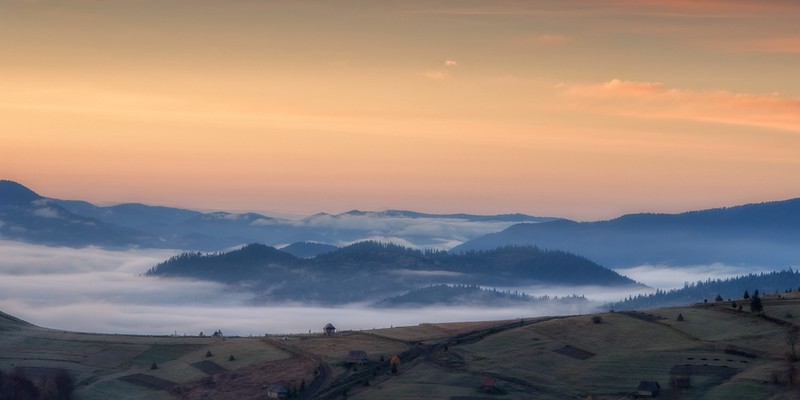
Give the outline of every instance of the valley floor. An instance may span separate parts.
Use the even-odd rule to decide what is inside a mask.
[[[75,378],[77,399],[264,399],[271,384],[282,384],[297,399],[436,399],[459,400],[504,399],[633,399],[641,381],[659,382],[658,399],[800,399],[800,363],[790,362],[786,333],[800,315],[800,299],[772,296],[763,299],[766,318],[735,309],[729,301],[642,312],[621,312],[592,315],[483,322],[433,324],[364,331],[338,332],[331,336],[315,334],[257,337],[167,337],[88,334],[52,330],[34,326],[0,313],[0,369],[7,371],[17,368],[34,381],[62,368]],[[345,358],[351,350],[365,351],[368,360],[350,365]]]

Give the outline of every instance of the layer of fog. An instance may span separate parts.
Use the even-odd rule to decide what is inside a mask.
[[[776,270],[776,268],[749,266],[733,266],[717,263],[709,265],[679,266],[651,265],[645,265],[629,268],[614,269],[618,273],[657,289],[665,290],[682,288],[687,283],[692,283],[709,279],[725,279],[752,273],[770,272]]]
[[[373,309],[357,305],[333,308],[298,305],[264,306],[249,306],[252,296],[212,282],[144,277],[143,273],[156,264],[180,252],[176,250],[157,250],[145,249],[114,251],[95,248],[55,248],[0,240],[0,310],[45,327],[72,331],[145,334],[195,334],[220,330],[229,335],[261,335],[265,333],[282,333],[318,331],[329,321],[339,328],[355,330],[438,322],[514,319],[548,315],[569,315],[593,312],[602,303],[620,299],[649,289],[545,286],[510,288],[536,296],[555,296],[584,295],[592,301],[579,305],[549,306],[545,305],[507,308],[456,308]],[[715,266],[664,270],[656,265],[618,271],[640,282],[662,289],[682,286],[684,281],[695,281],[737,274],[722,266]]]
[[[501,231],[516,223],[509,221],[475,221],[458,218],[444,218],[422,217],[415,218],[388,215],[379,212],[360,214],[342,214],[338,215],[318,214],[291,222],[295,227],[320,229],[332,232],[343,231],[363,232],[357,239],[341,240],[331,244],[342,246],[347,245],[357,241],[370,240],[393,243],[407,247],[419,249],[431,249],[446,250],[461,244],[467,240],[491,233]]]

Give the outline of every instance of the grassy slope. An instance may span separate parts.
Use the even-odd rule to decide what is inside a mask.
[[[319,335],[293,335],[287,339],[237,338],[158,337],[84,334],[57,331],[36,327],[0,313],[0,368],[26,367],[31,374],[46,372],[48,368],[64,368],[78,377],[80,399],[174,399],[167,390],[155,390],[123,381],[118,378],[138,373],[174,382],[185,388],[188,398],[200,398],[211,383],[222,394],[227,380],[240,389],[250,384],[253,395],[277,376],[295,385],[303,378],[310,387],[316,362],[329,367],[317,396],[336,399],[344,388],[352,399],[448,399],[469,398],[515,399],[528,398],[555,399],[569,398],[620,399],[633,392],[641,379],[658,381],[664,390],[662,397],[688,399],[781,399],[798,398],[798,388],[787,385],[785,354],[790,350],[783,337],[787,326],[733,310],[727,301],[711,305],[653,310],[646,314],[610,313],[601,315],[603,322],[596,325],[589,316],[532,320],[450,324],[433,324],[360,332],[346,332],[330,338]],[[691,374],[692,388],[679,391],[670,388],[671,368],[687,364],[713,366],[734,372],[730,378],[717,375]],[[769,298],[764,300],[766,313],[791,324],[800,316],[800,300]],[[365,350],[373,362],[353,370],[342,362],[347,350]],[[209,359],[231,373],[209,376],[191,364]],[[378,362],[381,355],[387,361],[392,354],[407,354],[397,375],[390,374],[388,362]],[[500,394],[481,393],[478,389],[485,377],[495,378]],[[554,351],[566,347],[594,354],[585,360]],[[277,375],[275,368],[286,371],[288,363],[303,364],[293,375]],[[726,353],[726,348],[756,356]],[[149,370],[154,361],[160,369]],[[240,392],[227,398],[247,396]],[[685,321],[676,321],[678,314],[682,314]],[[229,354],[236,356],[236,361],[228,361]],[[215,357],[204,357],[210,349]]]
[[[123,376],[139,373],[185,385],[208,376],[191,364],[209,359],[229,371],[289,358],[291,354],[277,348],[258,338],[234,338],[162,337],[90,334],[55,331],[13,321],[0,316],[0,369],[8,370],[17,367],[23,367],[31,378],[55,369],[64,369],[76,378],[78,399],[148,399],[171,398],[166,391],[153,390],[119,380]],[[154,362],[160,367],[154,370],[149,369]],[[206,351],[211,351],[214,357],[206,357]],[[229,355],[234,355],[235,360],[228,361]]]

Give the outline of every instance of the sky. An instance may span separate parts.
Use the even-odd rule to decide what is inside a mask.
[[[15,180],[46,196],[106,204],[133,202],[200,209],[296,214],[388,209],[489,214],[513,212],[591,220],[644,211],[672,212],[800,197],[800,27],[800,1],[607,0],[541,1],[497,0],[314,1],[238,0],[0,0],[0,179]]]

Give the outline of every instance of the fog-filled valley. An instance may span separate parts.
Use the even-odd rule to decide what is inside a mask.
[[[431,322],[493,320],[549,315],[570,315],[594,312],[608,302],[619,300],[626,296],[679,287],[685,282],[734,276],[738,271],[721,266],[699,266],[676,269],[667,267],[649,266],[618,271],[652,288],[627,288],[557,285],[497,288],[501,290],[517,290],[536,297],[582,295],[589,301],[575,304],[552,303],[503,307],[449,307],[375,308],[369,304],[309,305],[294,303],[253,305],[254,295],[219,283],[187,279],[149,277],[142,274],[157,264],[177,254],[178,250],[151,249],[111,250],[90,247],[79,249],[36,245],[0,240],[3,256],[0,260],[0,309],[42,326],[58,329],[86,332],[195,335],[201,332],[212,332],[218,329],[229,335],[262,335],[266,333],[277,333],[319,331],[326,322],[333,322],[341,329],[352,330],[408,325]]]
[[[329,307],[294,304],[250,306],[253,295],[234,291],[222,284],[188,279],[164,279],[142,276],[149,268],[177,253],[169,250],[135,250],[119,251],[90,248],[79,249],[50,247],[2,241],[3,256],[0,262],[0,308],[36,324],[57,329],[93,332],[157,334],[195,334],[220,329],[228,335],[261,335],[271,333],[318,331],[325,323],[333,321],[343,329],[362,329],[403,325],[415,325],[421,322],[502,319],[533,315],[585,313],[591,311],[596,303],[577,308],[554,309],[546,306],[538,310],[524,307],[499,309],[448,307],[444,309],[373,309],[357,304]]]

